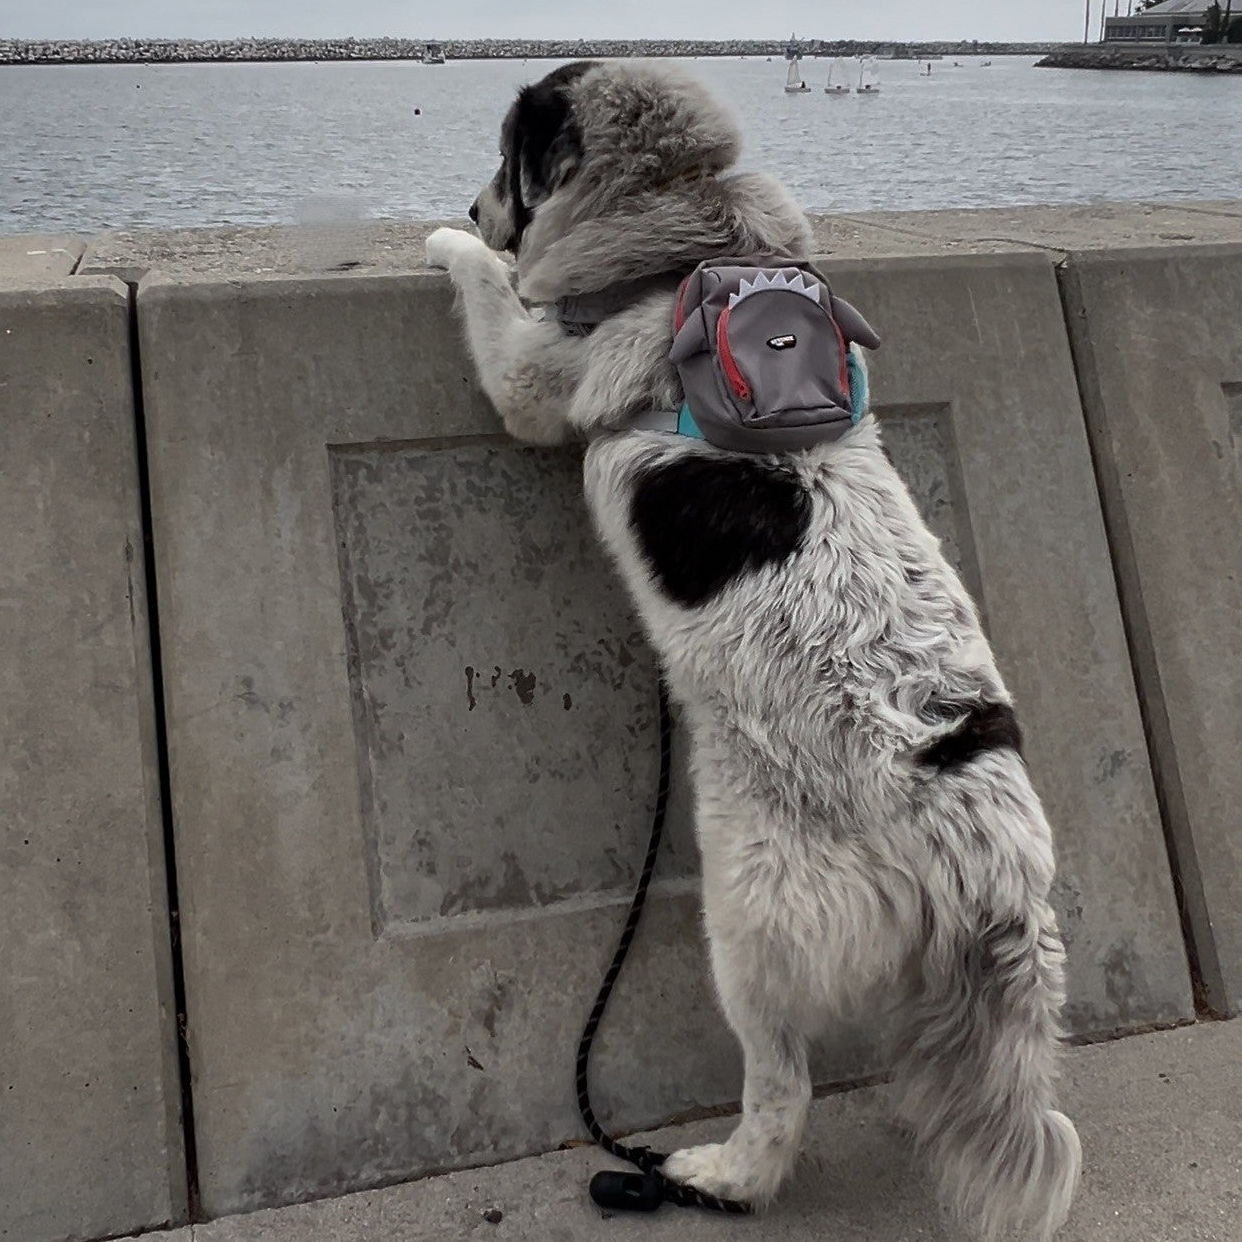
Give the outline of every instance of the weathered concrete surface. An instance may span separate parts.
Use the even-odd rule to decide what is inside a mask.
[[[96,277],[26,289],[0,282],[0,648],[0,1104],[0,1236],[26,1242],[118,1234],[184,1219],[185,1195],[160,815],[153,738],[126,294],[117,281]]]
[[[1209,1002],[1224,1013],[1242,1010],[1242,650],[1242,317],[1242,250],[1242,245],[1183,252],[1083,257],[1064,273],[1070,321],[1111,536],[1167,819],[1180,869],[1183,898]]]
[[[826,255],[863,258],[966,253],[1002,253],[1038,247],[1064,254],[1073,251],[1242,240],[1242,202],[1127,204],[918,212],[881,212],[813,216],[817,248]],[[341,220],[333,224],[108,232],[89,239],[79,270],[83,274],[113,274],[134,282],[149,271],[172,275],[212,275],[221,278],[279,274],[306,275],[356,268],[379,271],[423,269],[425,237],[439,225],[434,222]],[[447,222],[469,228],[468,221]]]
[[[1027,757],[1056,835],[1059,867],[1055,900],[1070,956],[1069,1020],[1077,1032],[1119,1029],[1191,1015],[1186,967],[1145,744],[1051,257],[1031,251],[1021,255],[828,263],[835,285],[881,326],[885,344],[874,360],[875,393],[891,454],[978,603],[1027,736]]]
[[[918,212],[877,212],[814,218],[818,245],[846,257],[880,257],[927,254],[989,253],[1036,247],[1063,257],[1080,252],[1156,246],[1175,248],[1193,244],[1242,240],[1242,201],[1094,204],[1078,206],[1047,206]],[[860,227],[857,240],[848,231],[854,222]]]
[[[446,279],[420,275],[211,285],[143,284],[139,298],[160,586],[202,1195],[209,1213],[287,1201],[438,1168],[551,1148],[575,1132],[567,1056],[611,950],[654,786],[653,668],[587,534],[574,469],[507,446],[462,357]],[[600,1071],[618,1085],[600,1104],[633,1124],[736,1093],[736,1051],[714,1015],[690,898],[656,900],[619,1001],[619,1021],[601,1045]],[[488,493],[480,448],[507,453],[515,495]],[[644,1037],[666,1064],[640,1077],[629,1058]],[[579,768],[598,762],[609,783],[592,793]],[[675,1053],[679,1040],[698,1049],[695,1068]],[[537,512],[529,532],[503,526]]]
[[[31,284],[72,274],[85,249],[85,240],[79,237],[60,235],[20,235],[16,236],[0,236],[0,280],[25,282]]]
[[[418,221],[401,222],[339,219],[336,223],[199,229],[114,231],[90,238],[79,268],[80,274],[112,274],[133,282],[149,272],[175,276],[197,275],[236,278],[258,276],[323,274],[357,268],[381,271],[415,271],[424,268],[425,238],[440,225],[436,222]],[[457,227],[471,227],[465,218],[448,222]]]
[[[139,296],[201,1182],[205,1209],[216,1215],[554,1147],[576,1132],[570,1053],[613,942],[647,822],[655,772],[651,659],[586,533],[572,456],[524,451],[505,443],[464,359],[444,277],[425,274],[226,282],[148,278]],[[1189,1016],[1188,980],[1051,260],[1031,252],[1005,258],[840,266],[839,284],[864,302],[889,337],[875,379],[894,455],[981,601],[1031,736],[1031,761],[1061,837],[1062,876],[1057,898],[1071,950],[1074,1028],[1094,1032]],[[679,781],[667,867],[599,1053],[602,1113],[630,1127],[739,1095],[737,1053],[714,1011],[692,898],[676,890],[686,856],[685,782]],[[822,1052],[821,1081],[852,1079],[876,1065],[874,1042],[852,1031]]]
[[[933,1201],[921,1176],[921,1166],[890,1122],[885,1087],[832,1096],[812,1105],[806,1156],[786,1194],[763,1216],[725,1220],[713,1214],[665,1207],[652,1216],[619,1214],[604,1220],[584,1191],[591,1174],[610,1162],[589,1147],[311,1204],[226,1219],[194,1227],[194,1242],[538,1242],[705,1242],[723,1237],[770,1242],[911,1242],[962,1242],[964,1236]],[[1073,1050],[1067,1056],[1061,1095],[1082,1136],[1086,1172],[1073,1212],[1056,1242],[1236,1242],[1242,1170],[1242,1023],[1192,1027]],[[660,1151],[725,1136],[733,1122],[716,1120],[662,1131],[650,1140]]]

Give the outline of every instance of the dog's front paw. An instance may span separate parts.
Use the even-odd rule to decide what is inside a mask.
[[[719,1198],[747,1201],[753,1197],[755,1188],[750,1184],[752,1179],[736,1167],[736,1152],[726,1144],[710,1144],[677,1151],[669,1156],[660,1169],[670,1180],[691,1186]]]
[[[445,227],[434,230],[429,236],[425,244],[426,262],[428,266],[452,270],[454,264],[468,256],[481,253],[490,256],[488,249],[481,239],[463,230]]]
[[[715,1197],[742,1202],[761,1208],[772,1200],[790,1172],[796,1151],[793,1146],[753,1145],[737,1141],[736,1137],[726,1144],[712,1144],[680,1150],[667,1158],[660,1169],[670,1180],[692,1186]]]

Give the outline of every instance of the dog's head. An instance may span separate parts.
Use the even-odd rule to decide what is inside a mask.
[[[537,213],[553,200],[574,199],[570,215],[575,223],[623,207],[627,199],[687,177],[708,175],[724,170],[736,160],[740,144],[736,123],[726,109],[698,82],[667,67],[644,63],[579,61],[562,66],[538,82],[523,88],[503,121],[500,144],[501,167],[469,209],[483,239],[492,249],[518,252]]]

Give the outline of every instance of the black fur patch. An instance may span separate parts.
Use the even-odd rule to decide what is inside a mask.
[[[630,514],[641,548],[667,594],[678,603],[691,608],[705,603],[740,575],[785,560],[801,548],[811,519],[811,500],[795,475],[787,470],[738,457],[719,458],[693,456],[653,468],[636,482]]]
[[[523,178],[538,191],[539,202],[556,188],[553,179],[556,168],[581,153],[581,135],[572,118],[569,101],[564,88],[576,81],[599,62],[579,61],[560,67],[538,82],[523,88],[515,104],[506,158],[514,223],[513,251],[517,252],[524,232],[532,218],[535,204],[527,204],[523,188]]]
[[[1009,748],[1022,755],[1022,736],[1012,708],[1004,703],[973,704],[965,709],[965,716],[954,730],[917,754],[918,760],[943,771],[958,768],[986,751]],[[937,705],[934,710],[936,715],[955,715],[954,705]]]

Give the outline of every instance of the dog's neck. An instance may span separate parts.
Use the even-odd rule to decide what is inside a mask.
[[[763,175],[739,173],[709,175],[693,169],[620,204],[613,203],[583,216],[581,191],[571,185],[539,207],[524,236],[518,262],[520,296],[533,304],[548,304],[645,282],[656,288],[669,273],[687,274],[702,260],[726,255],[762,253],[804,259],[812,250],[812,236],[804,214],[779,183]]]

